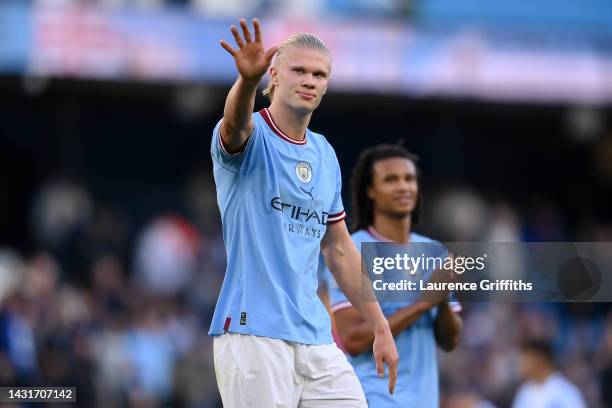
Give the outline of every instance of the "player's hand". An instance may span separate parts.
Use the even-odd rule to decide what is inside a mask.
[[[245,80],[250,81],[259,82],[271,64],[272,59],[278,48],[276,45],[265,51],[263,45],[260,25],[258,19],[253,19],[254,39],[252,36],[245,19],[240,19],[240,26],[242,30],[242,37],[240,34],[237,27],[232,25],[230,29],[236,42],[238,49],[233,48],[224,40],[220,41],[221,46],[234,58],[237,69],[239,73]]]
[[[397,367],[399,360],[399,358],[394,339],[388,326],[386,328],[376,332],[373,347],[373,353],[376,365],[377,375],[384,378],[385,372],[384,364],[387,364],[389,371],[389,393],[393,394],[397,380]]]
[[[427,283],[440,283],[447,284],[458,281],[458,275],[452,270],[443,267],[432,272],[427,281]],[[443,290],[427,291],[422,294],[419,301],[428,303],[432,306],[440,304],[448,301],[451,292],[447,289]],[[453,259],[457,258],[457,254],[450,252],[447,257]]]
[[[432,307],[443,302],[447,301],[450,293],[450,292],[447,288],[442,290],[425,291],[420,295],[419,301],[427,303]],[[439,283],[447,284],[454,281],[453,272],[449,270],[443,268],[433,271],[427,280],[427,283],[436,284],[441,284]]]

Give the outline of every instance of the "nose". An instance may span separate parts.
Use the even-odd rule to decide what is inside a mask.
[[[313,89],[315,86],[314,82],[314,78],[312,74],[310,73],[307,74],[303,76],[302,85],[308,88]]]
[[[401,179],[397,186],[397,187],[399,191],[404,192],[410,190],[411,184],[409,181]]]

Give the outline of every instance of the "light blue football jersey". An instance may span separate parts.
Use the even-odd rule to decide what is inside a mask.
[[[434,325],[438,309],[434,307],[422,316],[408,328],[400,333],[395,339],[397,349],[399,354],[398,377],[395,393],[391,396],[388,391],[388,378],[378,378],[376,370],[375,362],[371,351],[355,356],[347,356],[362,384],[369,406],[379,408],[403,408],[407,407],[424,408],[439,408],[439,386],[437,360],[437,347],[434,334]],[[336,311],[351,305],[347,298],[339,288],[327,267],[324,274],[330,297],[331,311]],[[372,229],[356,231],[351,237],[359,250],[362,242],[389,242]],[[390,316],[402,308],[409,306],[413,302],[387,301],[381,301],[380,306],[385,316]],[[419,243],[437,242],[419,234],[411,233],[410,242]]]
[[[227,254],[227,270],[215,310],[209,334],[217,335],[229,332],[271,337],[306,344],[319,345],[332,343],[329,314],[316,294],[318,285],[317,272],[321,241],[329,224],[342,221],[345,217],[341,196],[341,174],[337,158],[333,149],[323,136],[307,130],[304,141],[298,142],[284,134],[275,124],[268,110],[266,109],[252,115],[254,129],[243,150],[237,154],[230,154],[224,149],[220,135],[220,121],[214,129],[211,147],[218,202],[221,214],[224,240]]]

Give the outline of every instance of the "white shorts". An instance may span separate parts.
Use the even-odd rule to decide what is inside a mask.
[[[272,338],[232,333],[214,336],[214,361],[217,381],[224,408],[318,408],[322,407],[337,408],[363,408],[367,405],[361,385],[353,369],[342,352],[335,344],[315,346],[296,343]]]

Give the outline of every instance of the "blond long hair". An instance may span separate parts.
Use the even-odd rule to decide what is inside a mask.
[[[278,61],[289,48],[294,47],[319,50],[323,52],[331,57],[331,53],[325,43],[320,39],[314,35],[309,33],[298,33],[291,36],[280,45],[275,57],[274,64],[272,64],[276,67]],[[272,101],[275,86],[271,78],[270,79],[261,93]]]

